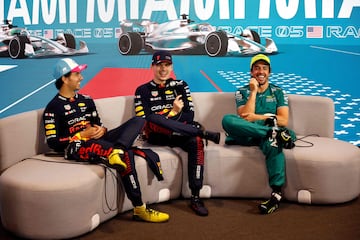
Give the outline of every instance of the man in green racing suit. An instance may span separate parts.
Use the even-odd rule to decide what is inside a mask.
[[[285,182],[285,158],[282,149],[285,148],[289,149],[295,147],[294,142],[296,138],[295,133],[287,128],[289,112],[287,95],[280,87],[269,83],[269,78],[271,70],[270,64],[270,60],[266,55],[258,54],[251,59],[250,68],[251,78],[249,84],[236,90],[235,96],[237,111],[237,115],[233,114],[224,115],[222,123],[223,127],[227,134],[225,144],[237,144],[249,146],[254,145],[258,145],[266,158],[266,165],[269,178],[269,184],[273,190],[270,199],[260,204],[259,209],[261,214],[268,214],[278,209],[280,201],[282,197],[281,189]]]

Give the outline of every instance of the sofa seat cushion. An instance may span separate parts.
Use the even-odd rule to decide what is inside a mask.
[[[3,226],[22,237],[37,239],[60,239],[81,235],[94,229],[102,222],[111,218],[119,212],[123,212],[134,208],[126,195],[120,179],[115,171],[98,165],[68,161],[60,157],[47,157],[41,154],[20,162],[5,170],[0,177],[0,196],[2,219]],[[163,171],[164,181],[158,181],[143,158],[135,156],[135,163],[144,202],[149,204],[179,198],[181,191],[182,179],[182,167],[178,155],[170,148],[155,148],[152,149],[161,155],[161,164]]]
[[[284,188],[284,197],[289,200],[304,203],[339,203],[348,201],[354,199],[359,195],[360,187],[360,178],[359,149],[355,146],[346,142],[334,139],[321,137],[308,137],[304,139],[310,143],[296,141],[298,146],[291,150],[285,149],[284,152],[286,160],[286,182]],[[265,157],[257,146],[253,146],[249,147],[236,145],[223,145],[223,141],[218,145],[211,143],[206,147],[205,160],[204,186],[201,192],[201,197],[247,197],[266,198],[271,194],[271,189],[268,184],[268,177],[265,164]],[[188,185],[187,169],[183,168],[183,189],[182,193],[184,197],[190,197],[190,191]],[[185,167],[187,163],[187,153],[177,148]],[[222,135],[223,140],[226,135]],[[309,143],[314,144],[311,147]]]
[[[235,145],[230,146],[226,145],[217,145],[211,143],[206,147],[205,156],[204,185],[200,192],[200,197],[243,197],[250,198],[267,196],[271,190],[268,184],[267,175],[264,156],[257,146],[247,147]],[[182,193],[184,197],[190,197],[190,190],[188,184],[188,172],[186,168],[183,168],[183,188]],[[187,165],[187,154],[180,149],[178,150],[185,167]]]
[[[106,208],[105,193],[108,199],[116,199],[117,189],[110,185],[105,190],[105,172],[102,166],[86,164],[86,165],[67,161],[60,158],[49,158],[42,155],[37,155],[30,159],[27,159],[16,164],[4,171],[0,178],[0,195],[2,218],[3,225],[8,229],[16,233],[21,229],[21,236],[40,239],[45,238],[64,238],[79,235],[90,231],[99,225],[99,223],[117,214],[116,201],[112,200],[115,204],[110,207],[116,209],[116,212]]]
[[[345,202],[354,199],[359,195],[360,187],[360,152],[358,147],[346,142],[335,139],[313,136],[309,136],[304,139],[307,143],[296,141],[297,146],[293,149],[284,151],[286,157],[287,171],[287,181],[284,190],[285,195],[287,199],[305,203],[328,204]],[[309,146],[310,142],[314,146]]]

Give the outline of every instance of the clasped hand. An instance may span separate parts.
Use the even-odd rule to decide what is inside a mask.
[[[246,120],[250,122],[254,122],[254,121],[258,120],[258,118],[257,114],[253,113],[243,113],[239,115],[241,116],[241,117]]]
[[[105,128],[98,125],[90,125],[90,124],[82,131],[81,132],[81,137],[83,138],[94,139],[98,139],[102,137],[105,133],[106,132]]]

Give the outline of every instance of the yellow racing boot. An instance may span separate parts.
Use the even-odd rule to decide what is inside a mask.
[[[138,206],[134,208],[133,213],[133,219],[139,221],[143,221],[156,223],[165,222],[169,220],[169,215],[166,213],[160,212],[146,207],[146,204],[141,205],[143,206]]]
[[[124,156],[124,151],[121,149],[115,149],[109,154],[108,159],[108,161],[104,163],[106,164],[106,165],[119,171],[122,172],[125,170],[126,170],[127,166],[125,162],[123,162],[121,158]]]

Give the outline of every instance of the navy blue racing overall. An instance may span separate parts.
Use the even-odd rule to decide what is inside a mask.
[[[134,153],[132,147],[134,141],[143,130],[146,121],[142,118],[138,117],[133,117],[123,124],[116,128],[106,132],[100,139],[91,139],[87,140],[81,139],[74,140],[74,136],[89,125],[95,125],[103,126],[94,102],[89,96],[77,94],[72,98],[66,98],[58,94],[48,104],[43,114],[43,121],[47,144],[52,149],[59,152],[65,152],[65,157],[70,160],[85,161],[92,163],[100,163],[102,158],[107,158],[114,148],[121,148],[124,152],[124,157],[123,161],[126,163],[127,167],[125,171],[121,173],[122,180],[128,197],[132,202],[134,206],[138,206],[142,205],[141,193],[134,162]],[[135,184],[131,182],[132,178]]]
[[[145,134],[148,142],[152,144],[173,147],[179,147],[188,153],[188,170],[189,186],[193,195],[198,196],[203,184],[204,158],[204,144],[201,136],[202,131],[198,123],[194,122],[194,108],[189,87],[185,81],[179,80],[168,79],[164,85],[156,84],[153,80],[138,87],[135,93],[135,112],[136,116],[145,118],[147,122],[145,129]],[[169,116],[169,113],[173,107],[173,102],[178,95],[182,95],[182,99],[184,103],[184,107],[180,113],[174,116]]]

